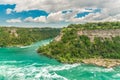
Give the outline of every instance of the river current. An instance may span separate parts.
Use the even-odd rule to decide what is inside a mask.
[[[50,39],[46,40],[44,40],[33,44],[29,46],[21,47],[14,47],[4,48],[0,48],[0,80],[120,80],[120,66],[112,68],[106,69],[108,68],[98,67],[93,65],[79,64],[64,64],[60,63],[53,59],[51,59],[37,53],[36,51],[39,46],[42,46],[47,44],[52,40]]]

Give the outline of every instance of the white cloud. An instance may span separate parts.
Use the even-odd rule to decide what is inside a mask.
[[[58,22],[62,21],[63,20],[62,15],[63,15],[61,11],[60,12],[52,13],[50,13],[47,17],[45,16],[41,16],[33,18],[32,17],[28,17],[25,19],[23,20],[26,22],[37,22],[41,23],[39,22],[45,23]]]
[[[26,22],[40,22],[45,23],[46,21],[46,17],[44,16],[39,16],[41,17],[37,17],[35,18],[29,17],[24,20]]]
[[[101,21],[103,19],[99,19],[101,15],[101,13],[91,13],[83,17],[78,18],[72,17],[68,20],[70,22],[79,23],[92,22]]]
[[[113,9],[112,11],[107,9],[104,9],[99,13],[100,12],[96,13],[90,13],[87,15],[83,17],[78,18],[72,17],[67,21],[77,23],[90,22],[97,22],[110,21],[120,21],[120,11],[116,8],[117,9]],[[113,11],[113,13],[111,12]]]
[[[33,19],[35,20],[33,21],[38,22],[44,22],[42,23],[46,22],[46,17],[45,16],[41,16]]]
[[[71,13],[68,9],[67,13],[62,13],[62,11],[54,12],[55,13],[50,13],[47,17],[47,21],[48,23],[53,22],[61,22],[62,21],[69,22],[69,19],[75,17],[77,13],[89,11],[87,12],[92,12],[90,10],[80,9],[78,10],[72,10]]]
[[[118,15],[120,14],[120,0],[0,0],[0,4],[16,4],[15,9],[14,7],[13,11],[18,12],[26,11],[31,10],[44,10],[50,13],[47,17],[47,18],[42,16],[42,17],[30,18],[25,19],[25,21],[36,22],[57,22],[61,21],[72,22],[82,22],[97,21],[101,21],[108,20],[114,18],[114,20],[120,20],[120,16],[117,16]],[[75,18],[76,14],[80,12],[84,12],[86,11],[85,8],[90,8],[94,9],[97,8],[102,10],[101,13],[91,13],[84,17],[80,18]],[[70,13],[62,14],[61,10],[62,11],[64,10],[72,10],[74,11]],[[8,10],[7,14],[11,13],[12,10]],[[116,15],[117,17],[115,17]]]
[[[13,9],[8,8],[7,10],[6,8],[6,14],[11,14],[12,10]]]
[[[50,13],[47,18],[47,22],[59,22],[64,20],[63,17],[63,15],[61,11],[54,13]]]
[[[31,17],[27,17],[27,18],[23,20],[26,22],[34,22],[34,19]]]
[[[57,11],[59,12],[50,13],[47,17],[43,16],[37,17],[35,18],[29,17],[24,20],[26,22],[40,22],[53,23],[65,21],[69,20],[71,17],[75,17],[75,15],[79,12],[77,11],[68,12],[65,14],[63,14],[62,11]]]
[[[20,18],[16,18],[18,19],[12,19],[6,20],[6,22],[11,23],[21,23],[22,22]]]
[[[103,10],[100,14],[99,12],[95,13],[90,13],[87,15],[83,17],[77,18],[75,17],[77,13],[81,12],[79,10],[79,12],[75,10],[74,11],[65,13],[66,14],[61,13],[63,12],[61,11],[55,13],[51,13],[46,17],[41,18],[43,17],[37,17],[33,19],[32,17],[29,17],[24,20],[24,21],[31,22],[39,22],[54,23],[63,21],[66,22],[80,23],[87,22],[95,22],[110,21],[120,21],[120,14],[109,16],[109,14],[106,14],[107,10]]]
[[[107,8],[112,9],[110,8],[120,7],[119,4],[120,6],[120,0],[115,0],[117,1],[113,0],[108,0],[110,1],[106,0],[88,0],[90,1],[86,0],[71,0],[73,1],[69,0],[0,0],[0,3],[3,4],[16,4],[16,6],[14,10],[18,12],[28,10],[40,9],[50,12],[57,12],[63,10],[74,9],[89,8]]]
[[[120,14],[114,16],[110,16],[102,20],[103,21],[120,21]]]

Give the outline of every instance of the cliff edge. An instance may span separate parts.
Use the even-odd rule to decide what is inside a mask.
[[[40,47],[38,50],[38,52],[49,57],[54,58],[60,62],[65,63],[77,63],[82,62],[88,64],[93,64],[109,68],[120,64],[120,22],[105,22],[103,23],[94,23],[78,24],[74,24],[70,25],[66,28],[63,28],[60,35],[59,35],[49,44],[45,46]]]

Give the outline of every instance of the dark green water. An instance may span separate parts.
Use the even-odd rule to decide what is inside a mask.
[[[38,47],[49,43],[52,40],[43,40],[45,41],[38,42],[30,46],[23,47],[19,48],[18,47],[4,48],[0,48],[0,80],[120,80],[120,67],[111,68],[109,69],[98,67],[92,65],[78,64],[71,64],[73,65],[66,64],[62,64],[53,59],[50,59],[44,56],[40,55],[36,53],[36,50]]]

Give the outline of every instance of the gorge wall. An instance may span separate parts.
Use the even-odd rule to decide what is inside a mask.
[[[83,35],[88,36],[89,37],[91,42],[93,42],[95,37],[100,37],[104,39],[107,38],[111,39],[113,37],[120,36],[120,29],[109,29],[107,30],[78,30],[76,35],[80,36]],[[55,40],[56,41],[60,41],[62,37],[64,34],[62,33],[56,37]]]
[[[120,29],[113,29],[109,30],[82,30],[77,32],[78,35],[84,35],[89,37],[91,41],[94,41],[95,36],[96,37],[100,37],[104,39],[105,38],[110,38],[111,39],[113,37],[120,36]]]

